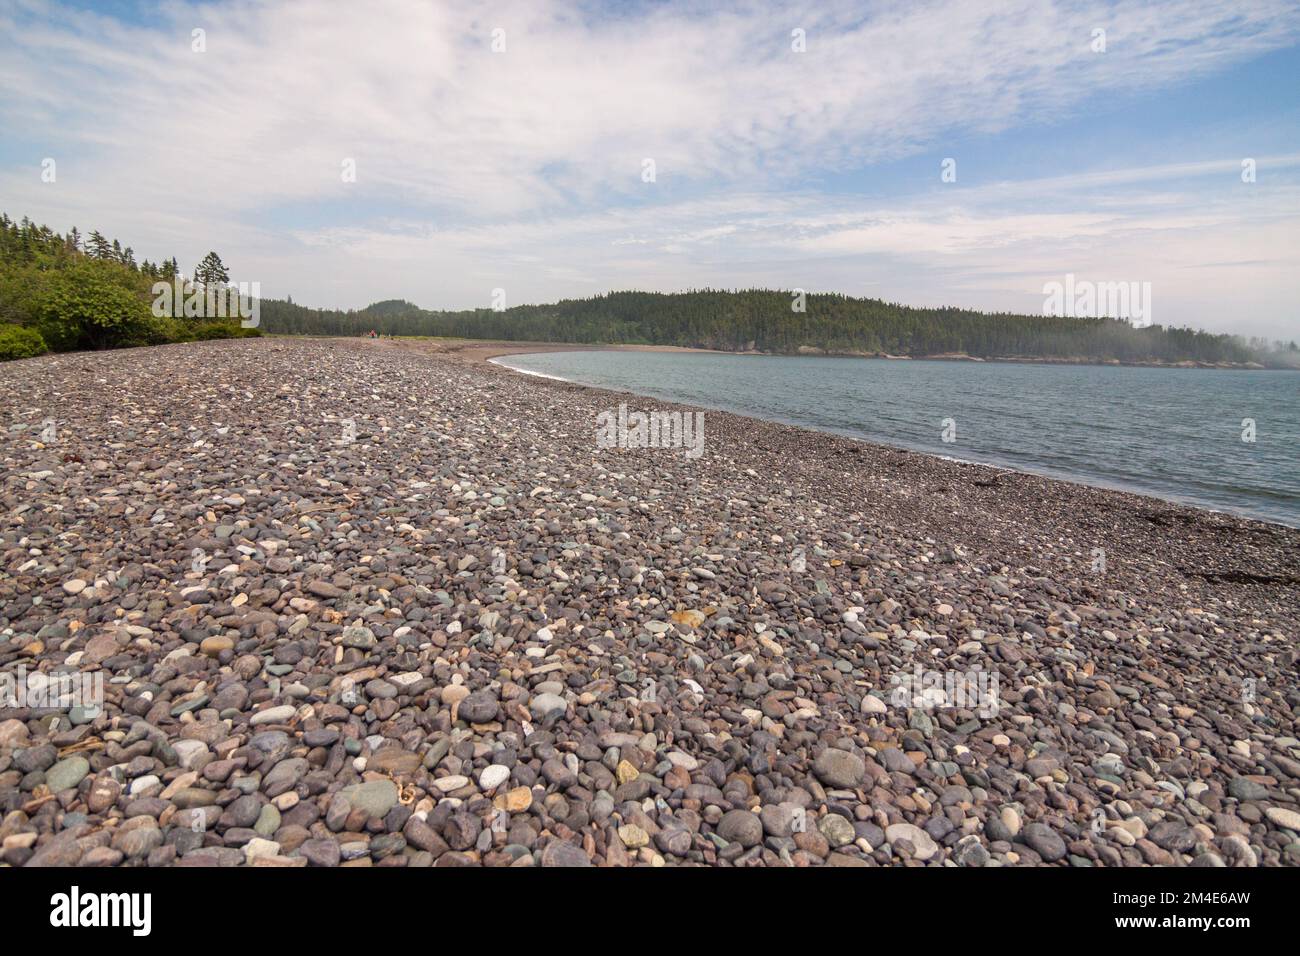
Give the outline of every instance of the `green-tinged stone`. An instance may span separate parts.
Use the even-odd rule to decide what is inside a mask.
[[[272,804],[266,804],[262,808],[258,818],[253,828],[259,835],[269,839],[280,828],[281,820],[281,815],[278,809]]]
[[[178,717],[182,714],[200,709],[206,705],[211,698],[207,695],[200,695],[198,697],[179,702],[172,707],[170,712],[172,717]]]
[[[90,764],[85,758],[78,755],[74,755],[56,763],[47,770],[45,775],[46,783],[52,792],[58,793],[68,789],[74,788],[86,777],[90,770]]]
[[[398,801],[398,790],[391,780],[375,780],[345,788],[341,791],[352,807],[363,809],[369,816],[383,818]]]

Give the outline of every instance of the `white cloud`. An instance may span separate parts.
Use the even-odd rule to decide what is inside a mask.
[[[1223,260],[1222,237],[1233,234],[1254,251],[1237,261],[1295,256],[1296,197],[1283,195],[1287,220],[1259,230],[1265,210],[1194,213],[1161,180],[1230,170],[1185,163],[986,187],[980,195],[917,195],[874,204],[818,192],[806,185],[826,173],[905,157],[957,135],[1059,121],[1091,95],[1159,89],[1294,42],[1300,17],[1284,0],[1057,4],[1022,0],[990,10],[961,1],[821,4],[795,14],[774,2],[750,2],[726,12],[675,2],[604,13],[556,0],[422,2],[270,4],[243,1],[218,5],[168,4],[143,25],[24,1],[0,11],[0,127],[60,162],[58,184],[40,184],[36,162],[0,167],[5,209],[65,228],[73,223],[120,236],[144,255],[179,254],[184,265],[215,245],[239,274],[307,302],[345,306],[400,294],[430,306],[482,304],[492,287],[509,282],[513,303],[629,286],[789,285],[802,270],[818,280],[801,283],[910,301],[1016,298],[977,280],[978,272],[1026,274],[1071,257],[1104,263],[1106,247],[1126,248],[1130,269],[1156,268],[1150,236],[1198,261]],[[1094,26],[1107,28],[1107,53],[1088,48]],[[807,53],[790,50],[793,27],[807,31]],[[191,52],[192,28],[206,29],[207,52]],[[645,157],[656,159],[658,182],[640,180]],[[341,182],[343,159],[356,160],[357,183]],[[490,51],[495,27],[505,29],[506,52]],[[1191,320],[1214,321],[1203,308]]]

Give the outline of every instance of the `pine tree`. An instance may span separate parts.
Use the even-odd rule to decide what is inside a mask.
[[[224,285],[229,283],[229,274],[221,259],[214,251],[210,251],[195,268],[194,275],[194,281],[205,286],[212,284]]]
[[[113,252],[112,248],[103,235],[97,230],[93,230],[87,242],[87,251],[92,258],[103,260],[112,258]]]

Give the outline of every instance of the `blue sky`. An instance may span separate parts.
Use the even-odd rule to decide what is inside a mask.
[[[0,209],[57,227],[98,228],[152,259],[176,254],[185,270],[214,247],[237,278],[312,305],[351,307],[398,296],[430,308],[486,306],[499,288],[510,305],[618,289],[762,286],[843,292],[917,304],[1040,312],[1045,284],[1064,278],[1151,283],[1154,321],[1275,337],[1300,338],[1300,8],[1282,0],[1040,3],[910,2],[578,5],[539,0],[483,4],[394,0],[381,18],[353,3],[46,3],[0,0]],[[956,160],[956,182],[940,180],[943,159]],[[1241,182],[1244,158],[1256,160],[1256,182]],[[57,161],[55,181],[41,181],[43,159]],[[1106,50],[1093,50],[1096,27],[1106,29]],[[803,29],[807,48],[792,49],[792,29]],[[344,161],[355,160],[355,182],[342,176]]]

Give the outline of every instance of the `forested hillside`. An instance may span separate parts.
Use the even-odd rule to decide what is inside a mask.
[[[588,344],[651,344],[776,353],[814,352],[900,356],[963,355],[982,358],[1244,365],[1300,367],[1300,351],[1294,342],[1281,345],[1187,328],[1153,326],[1139,329],[1122,320],[986,313],[954,308],[923,308],[835,294],[808,294],[802,311],[792,310],[792,295],[784,290],[704,290],[677,293],[625,291],[543,305],[525,305],[503,310],[429,311],[403,300],[384,300],[361,310],[315,310],[287,300],[260,300],[260,330],[273,333],[353,336],[369,333]],[[133,250],[94,231],[84,240],[75,228],[65,235],[0,213],[0,358],[18,358],[53,350],[115,347],[247,334],[237,321],[185,317],[178,300],[169,314],[154,315],[152,287],[159,279],[174,283],[181,274],[176,259],[137,262]],[[231,279],[219,256],[211,251],[179,282],[185,292],[227,287]]]
[[[289,302],[263,300],[262,327],[268,332],[333,335],[418,335],[530,341],[612,344],[654,344],[779,353],[807,351],[918,356],[960,353],[981,358],[1066,359],[1131,362],[1296,365],[1300,355],[1294,342],[1282,347],[1194,329],[1153,326],[1139,329],[1122,320],[984,313],[954,308],[916,308],[888,302],[830,294],[808,294],[805,312],[792,311],[789,292],[765,290],[703,290],[681,293],[619,292],[547,305],[525,305],[504,310],[428,311],[401,300],[388,300],[357,311],[313,310]]]

